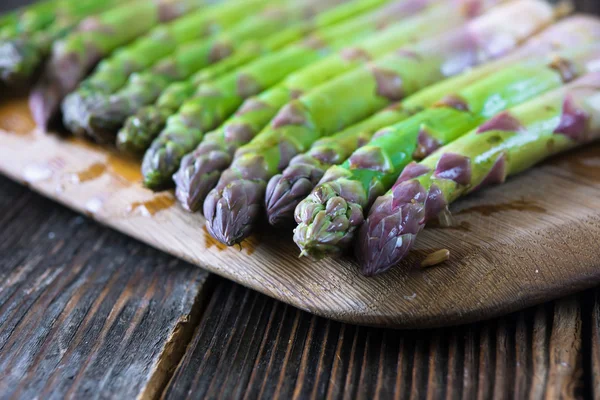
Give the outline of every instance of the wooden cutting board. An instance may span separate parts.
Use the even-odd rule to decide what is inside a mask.
[[[489,318],[585,289],[600,284],[600,146],[594,146],[556,158],[504,184],[463,200],[451,207],[457,223],[453,228],[430,227],[420,237],[415,250],[404,263],[386,274],[373,278],[362,277],[351,257],[316,262],[298,258],[299,251],[292,240],[291,229],[277,231],[265,225],[239,248],[226,248],[215,241],[206,233],[202,216],[188,214],[178,206],[171,192],[155,194],[142,188],[138,162],[124,157],[111,150],[76,139],[36,131],[24,99],[0,103],[0,172],[100,222],[182,259],[309,312],[349,323],[402,328],[422,328],[463,323]],[[439,249],[450,249],[451,259],[438,266],[424,269],[418,266],[425,256]]]

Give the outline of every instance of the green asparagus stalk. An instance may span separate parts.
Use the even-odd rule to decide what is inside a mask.
[[[53,16],[54,22],[49,26],[45,26],[32,32],[26,32],[0,41],[0,78],[4,83],[13,84],[29,83],[32,77],[48,54],[53,42],[63,37],[68,33],[84,18],[96,13],[105,11],[119,4],[119,0],[107,0],[103,1],[93,0],[80,0],[75,2],[68,0],[46,4],[43,10],[37,11]],[[35,24],[38,29],[39,24]]]
[[[383,22],[389,22],[403,16],[408,12],[413,13],[423,5],[423,1],[410,0],[388,6],[385,13],[379,12],[361,17],[315,33],[301,44],[289,47],[270,56],[266,56],[222,79],[220,83],[211,88],[203,88],[208,95],[200,95],[189,101],[183,106],[178,114],[170,118],[165,129],[152,145],[144,157],[143,170],[146,186],[156,190],[172,184],[172,175],[176,172],[182,157],[194,149],[201,141],[205,132],[218,126],[238,108],[245,99],[275,85],[279,81],[295,71],[325,57],[332,52],[358,40],[364,35],[372,32]],[[240,92],[238,82],[242,76],[251,89]]]
[[[60,103],[66,94],[73,90],[92,66],[115,49],[127,43],[146,32],[159,23],[171,20],[204,4],[204,0],[138,0],[83,20],[74,31],[53,45],[52,54],[39,82],[33,89],[30,99],[30,106],[35,121],[40,127],[45,128],[58,111]]]
[[[313,21],[288,28],[258,43],[245,43],[242,49],[212,68],[201,70],[187,81],[174,83],[167,87],[154,105],[144,107],[126,121],[124,128],[118,133],[117,142],[118,147],[124,151],[136,154],[143,154],[165,125],[167,118],[178,110],[186,100],[193,96],[197,88],[208,80],[213,79],[244,65],[264,54],[269,53],[305,36],[307,31],[314,30],[327,27],[366,12],[383,3],[378,0],[353,0],[315,17]]]
[[[128,118],[123,127],[118,133],[116,143],[119,150],[135,155],[143,155],[152,142],[165,126],[168,117],[176,113],[186,100],[192,98],[198,87],[254,60],[260,55],[269,53],[275,50],[267,44],[271,42],[270,38],[260,43],[254,42],[248,42],[243,45],[233,55],[195,73],[190,79],[170,84],[161,94],[154,104],[140,108],[138,112]]]
[[[240,148],[230,168],[224,172],[217,186],[207,197],[204,206],[208,229],[215,238],[228,245],[238,243],[250,233],[261,209],[268,180],[288,165],[292,157],[308,150],[311,144],[321,137],[332,134],[365,118],[382,108],[446,77],[456,75],[469,68],[503,55],[525,39],[553,20],[553,10],[546,2],[530,1],[519,1],[498,8],[454,31],[399,50],[367,66],[342,76],[318,88],[285,106],[271,123],[271,127],[255,138],[251,144]],[[509,19],[515,24],[505,24]]]
[[[364,220],[363,216],[371,203],[391,186],[398,175],[411,160],[418,160],[431,153],[441,145],[451,142],[500,111],[522,103],[555,88],[585,72],[588,59],[599,59],[600,53],[597,49],[590,52],[585,52],[566,58],[559,57],[546,63],[535,62],[517,65],[489,77],[453,95],[448,96],[431,108],[407,120],[379,131],[371,143],[356,151],[344,164],[329,169],[318,186],[307,199],[300,203],[295,214],[298,225],[294,238],[304,253],[316,257],[340,254],[351,243],[355,232]],[[330,204],[344,204],[348,210],[353,210],[353,221],[341,229],[327,229],[338,216],[327,210]]]
[[[280,0],[284,3],[279,7],[269,7],[262,13],[253,16],[239,25],[219,36],[216,40],[199,40],[182,47],[170,56],[162,60],[149,70],[133,75],[126,86],[112,96],[96,96],[88,105],[84,112],[68,113],[68,109],[76,109],[80,107],[63,107],[66,120],[70,116],[74,116],[71,127],[75,126],[98,141],[114,140],[115,134],[127,117],[135,113],[143,106],[153,102],[170,83],[188,78],[197,71],[219,60],[229,56],[247,41],[260,40],[280,32],[287,26],[297,24],[306,29],[311,25],[309,21],[313,14],[322,12],[338,5],[342,0],[315,1],[299,3],[293,2],[286,5],[284,1]],[[255,52],[254,57],[259,55]],[[279,40],[280,45],[284,44]]]
[[[484,77],[497,72],[511,64],[561,48],[570,48],[574,46],[583,46],[600,40],[600,23],[597,19],[585,17],[573,17],[546,30],[510,56],[477,68],[468,73],[432,86],[412,96],[391,109],[382,112],[333,136],[317,141],[307,153],[296,156],[282,173],[273,177],[269,183],[266,195],[266,210],[271,224],[283,223],[294,219],[294,211],[299,202],[308,196],[321,179],[328,168],[341,163],[349,157],[354,151],[368,142],[377,130],[401,121],[446,96],[454,93]],[[360,170],[351,170],[351,176],[355,171],[360,180]],[[372,189],[364,186],[365,191]]]
[[[65,5],[65,1],[57,0],[41,1],[2,16],[0,28],[0,40],[11,39],[18,37],[20,35],[29,35],[40,31],[50,26],[55,20],[57,16],[56,11]]]
[[[103,126],[102,113],[105,109],[112,119],[118,116],[110,114],[112,96],[115,91],[123,92],[132,86],[135,90],[141,85],[149,84],[153,86],[169,77],[187,73],[195,68],[200,68],[228,56],[232,50],[228,42],[215,40],[214,36],[221,37],[231,30],[236,34],[235,40],[263,34],[267,35],[275,31],[274,18],[269,18],[267,14],[259,13],[255,18],[261,17],[264,21],[261,26],[249,25],[243,17],[252,9],[264,7],[270,0],[254,0],[247,2],[228,3],[197,11],[166,26],[155,29],[151,34],[138,39],[135,43],[120,50],[116,55],[101,63],[93,75],[84,81],[77,90],[66,97],[62,105],[64,126],[77,135],[94,134],[102,135],[101,126]],[[93,125],[98,120],[99,127]],[[123,108],[122,113],[128,112]],[[277,0],[283,2],[288,0]],[[110,120],[105,123],[110,124]]]
[[[255,9],[262,13],[269,3],[262,0],[254,0],[247,2],[224,2],[211,0],[216,4],[201,9],[163,26],[159,26],[129,45],[121,48],[110,57],[102,61],[91,76],[81,83],[77,91],[98,91],[102,93],[113,93],[125,84],[132,73],[141,71],[150,67],[164,57],[174,53],[180,45],[192,43],[198,40],[205,40],[223,34],[233,27],[243,25],[246,21],[245,16],[250,10]],[[288,0],[276,0],[272,2],[275,6]],[[215,55],[220,52],[215,48]]]
[[[1,40],[13,37],[16,35],[17,27],[19,20],[19,14],[25,10],[21,9],[14,11],[5,13],[0,16],[0,40]],[[50,3],[57,0],[46,0],[34,4],[34,6],[39,6],[47,2]]]
[[[497,3],[496,1],[459,0],[454,2],[455,7],[449,9],[446,4],[438,6],[434,4],[431,9],[392,26],[339,52],[290,75],[283,83],[248,100],[232,118],[215,131],[208,134],[196,149],[182,160],[181,166],[174,178],[177,187],[176,194],[184,208],[193,212],[200,208],[207,194],[216,184],[221,174],[231,163],[234,154],[237,149],[251,140],[261,131],[276,114],[280,108],[295,97],[367,62],[367,60],[380,57],[387,53],[419,38],[424,39],[461,25]]]
[[[18,22],[18,13],[13,11],[14,12],[2,14],[0,17],[0,39],[5,39],[15,36],[16,26]]]
[[[409,251],[426,222],[437,217],[443,220],[449,213],[447,206],[459,198],[484,186],[504,182],[507,177],[524,171],[548,157],[583,145],[600,138],[600,73],[596,72],[587,75],[567,86],[513,109],[499,114],[489,121],[417,164],[410,164],[391,191],[377,199],[365,223],[359,230],[357,252],[363,274],[370,276],[382,273],[400,262]]]

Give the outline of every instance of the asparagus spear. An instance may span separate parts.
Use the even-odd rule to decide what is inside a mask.
[[[203,207],[208,228],[215,238],[228,245],[238,243],[250,233],[261,209],[268,179],[287,166],[295,155],[305,152],[312,143],[321,137],[334,133],[369,116],[378,110],[448,76],[455,75],[473,66],[501,56],[553,19],[552,9],[546,2],[530,1],[519,1],[499,8],[492,12],[476,19],[460,29],[397,51],[367,66],[342,76],[285,106],[271,123],[271,128],[264,131],[250,144],[239,149],[231,167],[224,172],[216,188],[208,195]],[[505,24],[510,19],[514,24]]]
[[[159,26],[130,45],[121,48],[112,56],[102,61],[91,76],[81,83],[78,92],[90,91],[104,93],[113,93],[124,85],[132,73],[141,71],[151,66],[164,57],[174,53],[178,46],[199,40],[205,40],[213,37],[237,25],[239,21],[248,11],[250,6],[262,10],[265,6],[264,1],[260,0],[247,3],[231,3],[219,4],[199,10],[187,16],[165,25]]]
[[[199,209],[209,191],[215,186],[221,174],[231,163],[235,151],[255,137],[276,114],[280,108],[295,97],[365,63],[369,59],[376,58],[418,38],[426,38],[461,25],[466,21],[494,5],[495,1],[456,0],[451,10],[445,4],[433,7],[429,10],[393,26],[335,54],[311,65],[291,75],[280,85],[246,101],[237,114],[217,130],[208,134],[196,149],[182,160],[181,166],[174,178],[177,185],[176,194],[183,207],[193,212]]]
[[[17,25],[19,20],[19,12],[23,12],[23,9],[5,13],[0,16],[0,39],[4,39],[12,37],[16,34]],[[50,2],[54,0],[48,0],[40,2],[33,4],[38,6],[47,2]]]
[[[569,81],[584,71],[589,59],[600,59],[600,48],[589,53],[585,52],[566,58],[559,57],[547,63],[520,64],[493,75],[463,90],[457,94],[448,96],[431,108],[405,121],[381,130],[370,144],[358,150],[341,166],[330,168],[323,178],[322,182],[296,210],[296,218],[299,224],[294,237],[303,252],[318,257],[337,254],[345,249],[352,240],[356,229],[364,222],[363,214],[375,198],[385,192],[408,163],[412,160],[422,158],[443,144],[449,143],[501,110],[524,102]],[[334,204],[345,204],[348,210],[354,210],[353,221],[342,229],[326,230],[338,216],[326,210],[330,202]]]
[[[170,83],[190,77],[194,72],[230,55],[236,48],[242,46],[247,40],[258,40],[275,34],[291,24],[302,24],[306,30],[312,15],[337,5],[343,0],[314,1],[305,3],[291,3],[285,4],[285,0],[278,0],[284,4],[277,8],[273,4],[262,13],[255,15],[221,35],[216,40],[198,40],[181,47],[173,54],[163,59],[149,70],[133,75],[126,86],[111,96],[105,95],[93,96],[91,100],[86,102],[86,107],[80,107],[81,102],[76,100],[73,105],[65,103],[63,109],[67,126],[76,132],[84,132],[99,141],[114,140],[114,136],[127,117],[139,110],[143,106],[154,101]]]
[[[356,1],[350,1],[318,16],[312,22],[291,27],[258,43],[246,43],[242,48],[230,57],[207,69],[202,69],[190,79],[186,81],[174,83],[167,87],[154,105],[144,107],[126,121],[124,128],[118,133],[117,142],[118,147],[125,151],[137,154],[145,152],[151,144],[153,139],[158,135],[164,126],[168,117],[179,109],[187,99],[191,98],[198,87],[209,80],[214,79],[257,58],[262,54],[269,53],[303,37],[307,30],[323,28],[345,20],[349,18],[367,11],[378,4],[377,1],[368,0],[360,0]]]
[[[119,131],[117,135],[116,144],[119,150],[136,155],[143,155],[157,135],[162,131],[169,116],[176,113],[183,103],[194,95],[198,87],[254,60],[261,54],[265,54],[275,50],[268,44],[272,42],[269,38],[260,43],[254,42],[248,42],[243,45],[231,56],[197,72],[188,80],[172,83],[163,91],[154,104],[140,108],[140,110],[126,120],[123,127]]]
[[[202,88],[208,95],[200,95],[186,103],[177,115],[170,118],[165,129],[154,142],[144,157],[143,170],[146,186],[156,190],[172,183],[171,177],[176,171],[183,156],[194,149],[201,141],[205,132],[216,127],[234,112],[245,99],[267,88],[271,87],[289,74],[318,60],[326,57],[329,53],[357,40],[365,34],[372,32],[383,22],[389,22],[410,12],[414,13],[424,2],[411,0],[400,4],[396,3],[387,8],[385,13],[379,12],[349,21],[313,34],[301,44],[289,47],[273,55],[264,57],[237,71],[223,78],[211,88]],[[244,90],[240,93],[238,82],[241,77],[252,85],[249,90]]]
[[[390,110],[386,110],[333,136],[317,141],[307,153],[297,156],[291,160],[289,167],[280,174],[273,177],[269,183],[266,195],[266,210],[271,224],[282,223],[293,219],[294,209],[301,200],[307,197],[321,179],[328,168],[344,161],[358,148],[367,143],[378,129],[401,121],[415,112],[431,105],[442,97],[455,93],[466,86],[507,66],[523,59],[530,58],[535,54],[542,55],[553,49],[568,48],[592,43],[600,39],[600,22],[596,19],[584,17],[573,17],[548,29],[512,55],[478,68],[468,73],[433,86],[412,96]],[[350,176],[355,173],[360,181],[362,172],[358,169],[349,171]],[[340,168],[351,168],[348,163]],[[363,190],[368,191],[369,187],[365,186]],[[441,110],[435,109],[438,115]],[[421,116],[428,115],[424,112]]]
[[[409,251],[427,221],[449,213],[448,205],[460,197],[489,184],[503,183],[507,177],[521,172],[550,156],[577,147],[600,138],[600,73],[594,71],[569,85],[497,116],[419,163],[408,166],[392,190],[377,200],[365,223],[359,231],[357,253],[363,274],[370,276],[384,272],[399,262]]]
[[[56,12],[59,7],[64,7],[64,1],[56,0],[41,1],[2,16],[0,28],[0,40],[15,38],[21,35],[28,35],[44,29],[51,25],[55,20],[56,16]]]
[[[75,88],[82,78],[95,63],[118,47],[123,45],[152,28],[159,23],[171,20],[202,5],[204,0],[138,0],[83,20],[74,31],[53,45],[52,54],[40,80],[34,88],[30,98],[30,106],[34,118],[39,127],[46,128],[48,123],[58,110],[61,101],[65,95]]]
[[[260,12],[256,18],[261,17],[264,23],[260,26],[248,24],[244,16],[251,10],[264,8],[268,0],[253,0],[248,2],[228,3],[197,11],[166,26],[157,28],[131,45],[121,49],[112,57],[102,62],[94,73],[80,85],[77,91],[67,96],[63,102],[62,107],[64,124],[72,132],[79,135],[94,134],[96,115],[112,107],[111,101],[113,93],[131,87],[135,88],[148,83],[156,85],[151,79],[163,80],[168,76],[185,73],[190,69],[202,67],[228,56],[232,47],[225,41],[215,41],[214,36],[221,37],[231,30],[237,35],[234,40],[269,33],[275,31],[274,18]],[[283,3],[288,0],[276,0]],[[268,10],[276,11],[272,6]],[[122,113],[128,112],[122,108]],[[103,121],[98,122],[101,126]]]
[[[84,18],[93,14],[107,10],[119,4],[119,0],[107,0],[103,1],[93,0],[82,0],[75,2],[70,0],[50,3],[45,5],[42,9],[37,9],[37,13],[47,14],[53,17],[53,23],[49,26],[44,25],[42,29],[38,23],[34,32],[22,32],[18,35],[0,40],[0,80],[6,83],[13,84],[25,83],[29,81],[49,52],[53,42],[63,37],[72,30],[74,26]]]

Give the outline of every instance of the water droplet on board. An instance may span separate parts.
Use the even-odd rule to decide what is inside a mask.
[[[26,134],[33,132],[36,126],[30,113],[26,98],[7,102],[2,106],[2,113],[0,113],[0,129],[4,130],[11,133]]]
[[[105,173],[107,169],[105,164],[99,163],[95,163],[90,166],[84,170],[71,175],[70,180],[73,183],[83,183],[97,179]]]
[[[123,183],[132,184],[142,181],[142,178],[139,161],[127,157],[123,155],[108,154],[107,162],[110,172],[120,179]]]
[[[115,153],[114,149],[99,146],[84,139],[75,136],[71,136],[66,139],[66,141],[77,147],[86,149],[95,153],[99,153],[99,149],[103,153],[108,153],[105,163],[107,171],[121,183],[127,186],[131,185],[135,183],[141,182],[142,178],[139,160],[128,156],[124,154]]]
[[[203,229],[205,246],[206,249],[216,248],[216,250],[220,252],[226,250],[228,247],[224,244],[213,238],[210,234],[206,226],[205,225],[201,228]]]
[[[104,202],[103,198],[95,197],[90,199],[86,202],[85,207],[86,211],[93,215],[96,214],[101,211],[103,207]]]
[[[50,179],[53,175],[53,172],[48,165],[32,164],[27,166],[26,166],[23,172],[24,178],[27,182],[31,183],[38,182]]]
[[[162,211],[171,207],[175,204],[175,198],[171,195],[157,195],[152,199],[147,201],[141,202],[135,202],[129,205],[127,209],[128,213],[133,214],[137,214],[145,217],[149,217],[154,215]]]
[[[23,176],[26,182],[33,183],[47,180],[53,177],[54,173],[65,167],[65,161],[57,157],[50,160],[46,162],[38,163],[33,163],[26,166],[23,171]]]

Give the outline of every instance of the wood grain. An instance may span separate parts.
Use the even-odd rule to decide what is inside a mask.
[[[93,398],[97,397],[154,398],[159,395],[182,355],[200,317],[203,291],[208,274],[200,269],[140,245],[121,235],[98,226],[92,222],[2,179],[0,185],[0,266],[0,398]]]
[[[13,348],[0,350],[0,360],[18,360],[28,366],[0,376],[0,386],[17,383],[3,398],[29,398],[63,397],[68,392],[77,397],[131,398],[140,392],[144,398],[213,398],[236,399],[279,396],[292,399],[351,398],[378,399],[474,399],[479,398],[552,399],[565,388],[566,398],[590,398],[600,385],[599,326],[600,290],[485,322],[453,328],[419,331],[399,331],[346,325],[305,313],[235,284],[216,278],[201,287],[210,300],[203,309],[197,301],[186,334],[171,339],[163,332],[185,317],[180,308],[172,309],[175,300],[190,304],[187,296],[164,301],[158,294],[150,300],[148,321],[133,329],[132,319],[118,320],[104,337],[107,308],[113,309],[129,283],[126,279],[117,289],[101,290],[114,280],[143,271],[139,285],[145,286],[157,272],[165,284],[191,285],[186,280],[201,272],[75,214],[1,177],[0,180],[0,270],[18,274],[21,265],[33,263],[37,276],[32,272],[0,300],[0,308],[12,298],[21,321],[33,321],[31,331],[21,335],[13,333],[15,321],[2,316],[0,334],[3,343],[12,340]],[[31,289],[40,273],[57,267],[81,270],[76,290],[67,289],[46,308],[41,318],[39,306],[28,307],[36,293]],[[114,350],[124,339],[118,334],[124,330],[140,331],[152,323],[146,335],[133,335],[126,354]],[[127,304],[143,305],[147,290],[131,290]],[[94,316],[84,312],[90,303],[101,304]],[[55,318],[60,301],[69,305],[74,312],[63,311]],[[167,343],[176,344],[181,353],[171,353]],[[74,389],[72,376],[83,376]],[[55,286],[51,283],[37,298],[47,298],[44,292]],[[99,283],[96,276],[112,276]],[[63,360],[62,351],[73,354]],[[181,291],[173,290],[172,296],[181,296]]]
[[[291,231],[277,231],[264,227],[244,244],[242,249],[219,246],[204,230],[202,216],[186,214],[175,202],[171,192],[154,194],[140,187],[139,167],[136,161],[124,159],[110,150],[78,140],[35,131],[24,101],[9,101],[0,108],[0,171],[44,194],[144,242],[237,282],[307,311],[341,321],[369,325],[409,328],[420,328],[468,322],[499,315],[591,287],[600,282],[596,236],[600,236],[600,163],[600,145],[555,159],[516,178],[507,183],[461,201],[453,207],[458,229],[429,228],[421,236],[415,250],[405,262],[388,274],[374,278],[363,278],[350,257],[316,262],[298,258],[298,251],[291,239]],[[437,268],[420,269],[415,267],[426,255],[439,248],[451,250],[451,259]]]
[[[557,399],[588,398],[590,394],[583,384],[582,361],[586,356],[581,347],[583,336],[581,306],[588,297],[570,298],[487,322],[454,328],[420,331],[400,331],[352,326],[316,317],[277,302],[228,282],[220,281],[189,348],[163,395],[163,399],[200,398],[236,398],[353,399]]]

